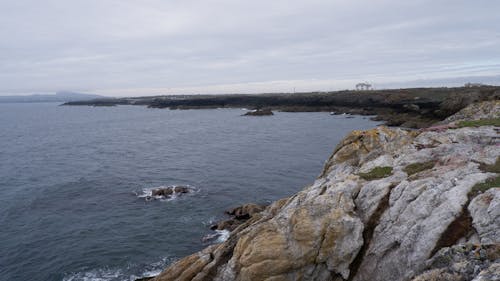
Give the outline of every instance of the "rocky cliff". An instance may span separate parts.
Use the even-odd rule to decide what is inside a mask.
[[[175,262],[153,280],[171,280],[346,280],[500,280],[500,190],[499,177],[500,137],[498,123],[500,115],[500,101],[479,104],[463,110],[447,121],[454,122],[451,126],[440,126],[418,131],[410,131],[380,127],[366,131],[354,131],[341,142],[326,163],[321,175],[314,183],[295,195],[275,202],[232,231],[228,240]],[[473,122],[475,112],[479,117],[491,119]],[[461,123],[462,118],[468,119],[467,123]]]

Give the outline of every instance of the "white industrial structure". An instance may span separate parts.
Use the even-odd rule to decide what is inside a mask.
[[[485,86],[484,84],[480,83],[473,83],[469,82],[465,84],[464,87],[469,87],[467,88],[474,87],[478,87]]]
[[[366,82],[362,83],[360,83],[356,84],[356,90],[372,90],[372,85]]]

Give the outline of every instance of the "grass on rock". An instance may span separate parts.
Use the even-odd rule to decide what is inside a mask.
[[[408,174],[408,176],[418,173],[425,170],[431,169],[434,167],[435,163],[435,161],[426,161],[428,162],[424,162],[409,164],[402,170]]]
[[[498,157],[495,163],[490,165],[484,164],[480,164],[480,168],[483,172],[496,173],[497,173],[497,177],[490,178],[483,182],[478,184],[474,185],[470,193],[474,196],[480,193],[482,193],[486,191],[491,188],[498,187],[500,187],[500,175],[500,157]]]
[[[461,128],[466,127],[471,127],[490,126],[495,126],[500,127],[500,118],[496,118],[494,119],[486,119],[467,121],[462,121],[457,124],[457,127]]]
[[[383,178],[390,176],[392,173],[393,168],[388,166],[383,166],[385,167],[376,167],[374,168],[370,171],[366,173],[360,173],[357,175],[364,179],[369,181],[372,180]]]
[[[479,183],[473,186],[470,193],[474,196],[471,197],[475,197],[475,195],[477,195],[486,191],[491,188],[498,187],[500,187],[500,176],[497,175],[496,177],[487,179],[487,180],[481,183]]]

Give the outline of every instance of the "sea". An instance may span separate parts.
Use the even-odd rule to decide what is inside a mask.
[[[245,111],[241,109],[215,109],[183,110],[151,109],[141,106],[94,107],[84,106],[61,106],[57,103],[0,104],[0,280],[132,280],[157,274],[169,264],[224,238],[206,241],[202,238],[215,234],[208,226],[226,217],[223,211],[245,203],[268,204],[275,200],[290,196],[314,181],[338,142],[350,131],[375,127],[378,123],[365,116],[331,115],[327,112],[299,113],[276,112],[273,116],[255,117],[241,116]],[[151,189],[176,185],[188,186],[191,192],[168,198],[150,197]]]

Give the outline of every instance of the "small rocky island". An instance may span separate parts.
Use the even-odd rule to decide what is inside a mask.
[[[212,228],[232,230],[226,242],[216,244],[172,264],[152,280],[160,281],[173,280],[330,280],[374,281],[500,280],[500,100],[473,104],[435,126],[419,130],[407,130],[382,126],[368,131],[353,131],[338,144],[317,180],[297,194],[277,201],[268,206],[248,205],[228,213],[233,216],[228,222],[215,224]]]
[[[257,109],[255,110],[251,110],[242,115],[244,116],[267,116],[274,115],[274,113],[269,109]]]

